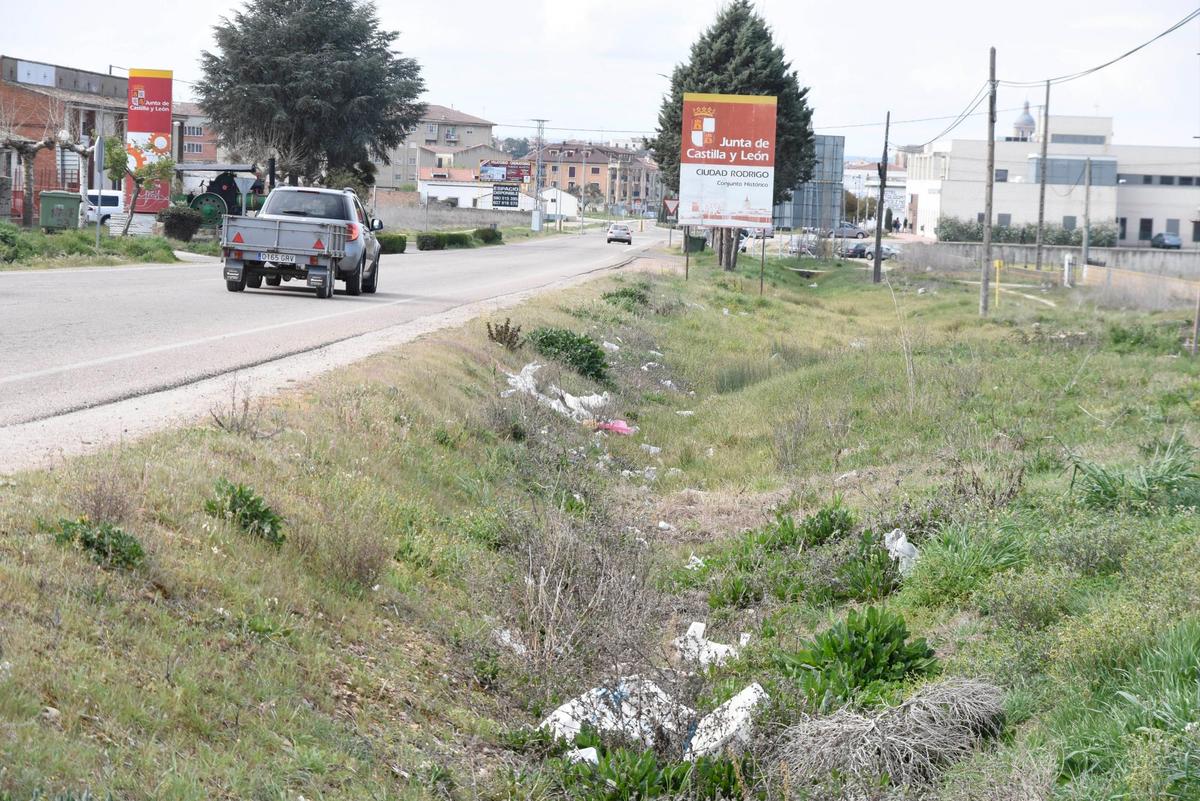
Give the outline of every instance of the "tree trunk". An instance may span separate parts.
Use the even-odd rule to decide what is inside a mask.
[[[22,207],[22,227],[31,228],[33,224],[34,194],[34,165],[37,149],[19,150],[23,167],[23,189],[24,197]]]
[[[740,238],[736,229],[729,229],[729,253],[727,261],[727,271],[736,271],[739,252]]]
[[[130,228],[136,206],[140,193],[142,182],[135,180],[135,188],[131,200],[130,206],[122,233],[122,237],[127,236]]]

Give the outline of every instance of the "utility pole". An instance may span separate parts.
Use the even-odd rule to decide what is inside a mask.
[[[1084,215],[1084,223],[1082,237],[1082,253],[1083,269],[1086,271],[1089,259],[1090,219],[1090,191],[1091,187],[1092,165],[1090,157],[1087,157],[1085,164],[1085,192]]]
[[[873,275],[873,283],[880,283],[882,279],[882,241],[883,211],[887,174],[888,148],[888,141],[890,130],[890,109],[885,120],[885,136],[882,156],[878,169],[880,180],[880,187],[876,210],[876,224]]]
[[[1047,151],[1049,138],[1048,121],[1048,113],[1050,94],[1050,81],[1046,80],[1045,99],[1043,109],[1043,117],[1040,166],[1039,206],[1038,221],[1036,236],[1036,269],[1041,271],[1043,260],[1045,200],[1047,180]]]
[[[532,120],[537,124],[536,161],[534,182],[535,186],[535,205],[533,230],[541,232],[542,226],[542,159],[544,143],[544,125],[548,120],[544,118],[536,118]]]
[[[987,170],[983,240],[983,255],[981,269],[980,315],[986,317],[988,313],[991,260],[991,237],[993,214],[993,196],[995,172],[995,136],[997,83],[996,78],[996,48],[991,46],[989,61],[989,97]]]

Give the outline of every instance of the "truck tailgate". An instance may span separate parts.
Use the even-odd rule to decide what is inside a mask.
[[[221,244],[223,248],[251,251],[289,253],[301,256],[321,256],[337,259],[344,257],[347,234],[346,223],[330,222],[326,223],[303,220],[281,220],[225,215]]]

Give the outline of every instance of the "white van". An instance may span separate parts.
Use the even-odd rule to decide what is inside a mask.
[[[107,224],[111,215],[123,213],[124,192],[120,190],[100,190],[98,195],[96,190],[88,190],[85,222],[93,224],[97,221],[97,206],[99,206],[99,219],[102,224]]]

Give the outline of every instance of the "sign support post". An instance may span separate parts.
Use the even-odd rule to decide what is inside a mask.
[[[766,242],[765,230],[761,239],[760,274],[760,297],[764,295],[765,258]]]
[[[689,280],[690,264],[690,226],[684,226],[684,238],[683,247],[685,254],[685,281]]]
[[[101,223],[103,204],[103,196],[105,179],[104,164],[104,145],[103,136],[97,132],[95,147],[95,160],[97,179],[96,214],[95,245],[98,254],[100,250]]]

